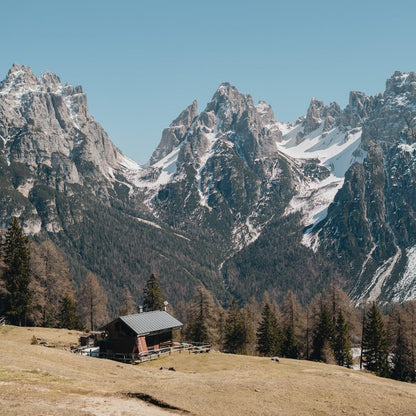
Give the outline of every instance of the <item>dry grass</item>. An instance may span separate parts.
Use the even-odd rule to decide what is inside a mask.
[[[187,353],[177,354],[152,362],[136,366],[75,355],[61,348],[76,342],[79,334],[73,331],[37,328],[3,327],[0,332],[0,413],[7,415],[39,414],[46,415],[131,415],[135,414],[165,415],[169,412],[138,400],[125,397],[123,393],[144,393],[196,415],[409,415],[416,415],[416,389],[414,385],[379,378],[372,375],[329,365],[284,359],[277,363],[265,358],[236,356],[217,353],[191,355]],[[50,348],[29,344],[33,335],[46,339],[50,343],[60,344],[60,348]],[[177,371],[168,371],[171,366]]]

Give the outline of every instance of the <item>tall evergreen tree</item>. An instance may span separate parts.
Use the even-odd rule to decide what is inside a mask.
[[[164,299],[162,290],[160,286],[158,277],[153,273],[152,273],[149,279],[146,283],[143,293],[144,297],[143,302],[144,311],[148,311],[163,310],[164,306]]]
[[[388,344],[386,332],[381,314],[375,302],[373,302],[367,314],[364,324],[362,346],[362,356],[365,369],[372,371],[381,376],[387,377],[389,373],[388,356]]]
[[[396,330],[395,343],[392,352],[392,370],[391,377],[397,380],[404,381],[413,381],[415,377],[415,369],[413,363],[412,357],[412,353],[402,320],[400,314],[399,314],[397,318],[397,325]]]
[[[58,317],[58,325],[60,328],[73,329],[78,330],[82,329],[82,325],[79,316],[76,311],[77,307],[76,303],[70,295],[66,294],[62,298],[60,307],[57,319]]]
[[[294,327],[290,325],[287,325],[284,330],[283,337],[282,349],[281,353],[283,357],[292,358],[297,359],[299,356],[299,350],[296,338],[295,337]]]
[[[340,309],[337,317],[335,329],[335,337],[333,346],[335,359],[338,365],[342,366],[351,367],[353,362],[351,354],[351,347],[349,335],[348,326],[345,320],[345,317],[341,309]]]
[[[277,319],[271,308],[269,303],[265,303],[262,313],[262,321],[261,321],[257,331],[257,350],[260,354],[264,356],[268,356],[279,355],[281,352],[281,332],[277,322]]]
[[[329,362],[333,361],[333,348],[332,350],[334,339],[334,328],[330,312],[329,312],[328,308],[324,303],[321,308],[318,321],[313,332],[312,349],[311,360],[318,361]]]
[[[218,313],[216,312],[215,303],[212,294],[208,290],[201,286],[198,286],[190,303],[190,306],[188,314],[189,318],[184,332],[186,336],[191,342],[202,343],[217,343],[217,334],[216,330],[218,317]]]
[[[5,283],[6,294],[5,299],[5,312],[9,322],[15,325],[25,325],[30,308],[31,302],[31,294],[29,288],[30,281],[29,256],[28,238],[23,235],[23,231],[19,224],[18,218],[14,217],[10,226],[6,234],[6,239],[4,247],[4,259],[5,269],[3,275],[3,279]]]
[[[248,332],[242,312],[241,312],[235,299],[233,299],[225,322],[224,335],[224,348],[225,352],[239,354],[246,354],[247,352]]]
[[[286,295],[283,304],[283,317],[284,327],[283,334],[282,353],[281,351],[282,356],[289,358],[298,358],[300,354],[300,343],[303,343],[304,335],[304,324],[301,318],[302,312],[302,308],[295,294],[290,290]]]

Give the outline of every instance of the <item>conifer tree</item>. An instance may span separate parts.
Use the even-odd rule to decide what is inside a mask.
[[[332,350],[334,338],[334,328],[332,320],[331,315],[326,305],[322,305],[318,321],[313,333],[312,348],[313,350],[311,355],[311,359],[315,361],[331,362],[333,358],[333,350]]]
[[[381,376],[387,377],[389,373],[388,358],[388,345],[386,332],[381,314],[375,302],[373,302],[367,314],[364,324],[362,346],[362,356],[365,369],[372,371]]]
[[[218,314],[215,309],[215,303],[212,294],[202,286],[198,286],[195,290],[195,293],[191,301],[188,316],[189,316],[187,325],[184,332],[185,332],[186,336],[191,342],[202,343],[215,343],[217,340],[217,335],[216,331]]]
[[[163,310],[164,306],[164,299],[162,290],[160,286],[158,277],[153,273],[152,273],[149,279],[146,283],[143,293],[144,298],[143,301],[143,306],[145,311]]]
[[[29,289],[30,277],[28,239],[23,235],[23,231],[19,224],[18,218],[14,217],[10,226],[6,234],[6,239],[4,249],[4,259],[5,269],[3,275],[3,279],[5,283],[6,294],[5,301],[5,310],[9,323],[16,325],[26,325],[27,317],[29,312],[31,301],[31,294]]]
[[[60,309],[58,315],[58,324],[60,328],[73,329],[78,330],[82,329],[80,318],[76,311],[77,307],[76,303],[70,295],[66,294],[62,297]]]
[[[241,312],[235,299],[233,299],[225,322],[224,335],[224,348],[225,352],[239,354],[247,354],[247,348],[248,332],[242,312]]]
[[[265,303],[262,313],[262,321],[261,321],[257,331],[257,350],[260,354],[264,356],[268,356],[279,355],[281,352],[281,332],[278,326],[277,320],[275,315],[272,310],[269,303]]]
[[[408,339],[407,338],[400,314],[399,314],[397,318],[397,324],[396,331],[395,344],[392,351],[392,370],[391,377],[397,380],[404,381],[410,381],[414,380],[415,376],[415,369],[413,365],[412,354]]]
[[[289,325],[287,325],[284,331],[283,336],[282,350],[281,353],[283,357],[292,358],[297,359],[299,356],[299,350],[298,345],[296,340],[293,326]]]
[[[6,303],[6,299],[8,292],[6,287],[6,283],[3,278],[4,271],[5,269],[5,265],[3,259],[2,247],[0,245],[0,316],[1,316],[5,313]]]
[[[284,324],[282,350],[282,356],[290,358],[298,358],[300,353],[300,343],[303,342],[304,332],[304,324],[301,320],[302,308],[294,293],[290,290],[285,297],[283,304],[283,320]]]
[[[338,313],[335,329],[334,349],[334,353],[335,359],[338,365],[342,366],[351,367],[353,363],[351,353],[351,347],[349,335],[348,326],[345,320],[345,317],[341,309],[340,309]]]
[[[256,333],[257,329],[258,323],[261,319],[261,308],[258,301],[253,296],[249,302],[245,304],[242,310],[243,315],[245,320],[245,324],[247,331],[247,353],[251,355],[255,355],[257,351]]]

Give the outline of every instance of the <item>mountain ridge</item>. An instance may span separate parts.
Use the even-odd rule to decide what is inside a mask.
[[[416,240],[416,224],[413,214],[416,204],[412,185],[416,179],[413,174],[416,116],[416,74],[396,72],[387,80],[385,92],[371,97],[356,91],[350,92],[348,105],[343,109],[336,103],[325,104],[316,98],[312,99],[306,114],[293,123],[283,123],[276,120],[271,106],[262,100],[255,104],[251,96],[242,94],[230,83],[222,83],[201,113],[195,100],[166,129],[147,166],[139,166],[114,146],[103,129],[89,114],[86,96],[80,86],[62,85],[58,76],[47,71],[37,78],[28,67],[14,64],[0,87],[0,182],[4,196],[0,206],[0,219],[3,229],[12,215],[21,216],[26,232],[56,241],[70,252],[80,282],[85,267],[103,275],[108,289],[121,279],[138,295],[134,276],[140,275],[139,282],[161,261],[146,257],[144,247],[171,259],[160,270],[164,272],[181,258],[192,263],[191,270],[168,279],[170,289],[178,286],[177,278],[188,289],[177,297],[189,297],[194,285],[201,281],[224,299],[231,295],[243,300],[253,295],[260,297],[265,290],[282,296],[289,288],[303,294],[305,301],[334,279],[346,287],[357,301],[368,299],[403,301],[416,295],[415,275],[410,271]],[[136,250],[142,244],[142,263],[133,266],[134,253],[130,249],[126,278],[119,279],[114,265],[108,265],[112,272],[104,271],[93,258],[85,258],[73,230],[77,223],[89,223],[88,230],[99,226],[100,211],[109,215],[102,239],[109,242],[102,253],[111,248],[111,227],[119,228],[126,241],[135,241]],[[191,250],[187,255],[166,242],[179,234],[185,244],[181,249]],[[150,233],[142,233],[145,226],[160,234],[160,241],[155,247]],[[92,234],[88,244],[101,246]],[[296,274],[296,267],[304,269],[300,279]],[[298,256],[289,267],[287,258]],[[127,256],[118,250],[119,257]]]

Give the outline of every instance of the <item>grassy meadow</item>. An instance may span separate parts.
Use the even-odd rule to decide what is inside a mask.
[[[175,414],[204,415],[368,415],[416,415],[416,385],[380,378],[370,374],[319,363],[285,359],[277,363],[265,358],[230,355],[214,352],[200,354],[176,353],[158,360],[138,365],[132,365],[72,354],[69,346],[77,344],[80,333],[63,329],[31,328],[5,326],[0,328],[0,415],[148,415],[153,416]],[[51,347],[30,344],[33,336],[45,339]],[[154,400],[172,408],[165,408],[134,397],[151,396]]]

